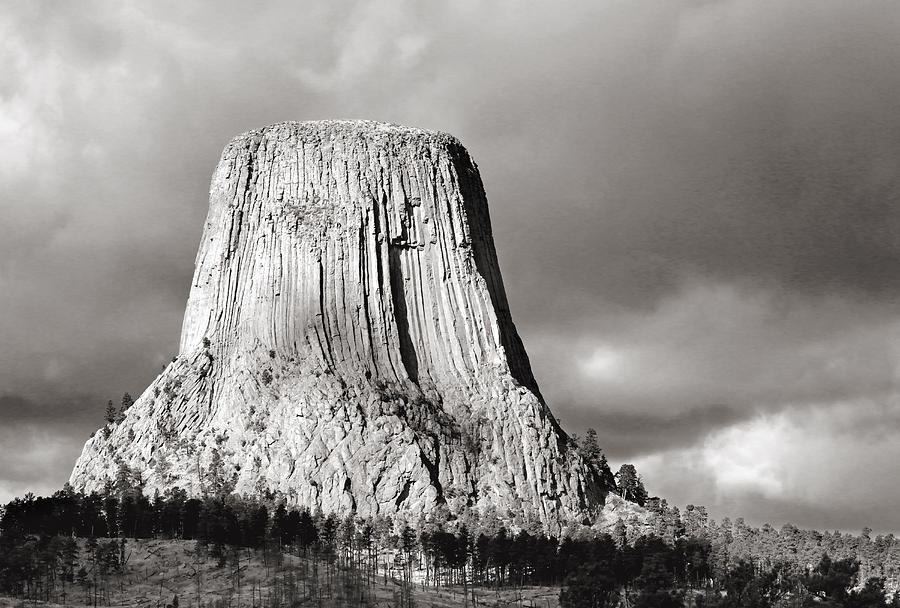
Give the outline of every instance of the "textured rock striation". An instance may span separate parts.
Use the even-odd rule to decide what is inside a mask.
[[[575,453],[542,399],[510,315],[494,247],[485,194],[477,168],[460,142],[446,134],[374,122],[325,121],[278,124],[237,136],[226,147],[212,177],[209,210],[182,329],[179,354],[127,412],[123,420],[98,432],[87,442],[70,478],[75,489],[100,490],[124,465],[138,473],[149,491],[179,486],[194,494],[232,488],[239,493],[279,492],[291,502],[329,511],[354,511],[363,516],[403,513],[418,517],[445,506],[451,511],[497,509],[501,516],[537,521],[550,529],[596,517],[605,495],[595,472]]]

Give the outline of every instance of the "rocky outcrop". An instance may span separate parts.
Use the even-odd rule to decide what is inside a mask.
[[[452,511],[497,509],[501,515],[537,520],[550,528],[595,517],[604,497],[596,475],[573,450],[542,399],[510,315],[494,247],[485,194],[477,168],[460,142],[446,134],[374,122],[331,121],[278,124],[238,136],[227,145],[212,178],[209,210],[183,325],[179,354],[119,421],[88,440],[70,478],[76,489],[98,489],[124,465],[139,473],[149,491],[178,485],[194,493],[232,488],[243,493],[280,492],[293,503],[368,516],[401,512],[419,517],[445,506]]]

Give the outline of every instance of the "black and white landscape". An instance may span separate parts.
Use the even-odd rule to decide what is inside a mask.
[[[892,591],[899,584],[889,553],[900,525],[896,463],[900,454],[900,172],[899,7],[890,2],[642,1],[531,4],[375,2],[267,3],[18,3],[2,9],[0,28],[0,503],[31,493],[50,496],[70,480],[74,489],[108,495],[117,483],[163,494],[176,485],[196,500],[233,491],[264,504],[368,518],[495,515],[514,533],[607,533],[633,547],[641,534],[702,539],[722,531],[703,522],[742,519],[756,531],[731,551],[710,577],[726,587],[743,551],[773,567],[786,552],[815,569],[822,552],[861,560],[856,584],[880,575]],[[864,536],[803,537],[790,545],[787,524]],[[122,538],[160,535],[137,524],[94,533]],[[532,583],[558,587],[569,573],[563,568]],[[636,471],[652,501],[621,480]],[[673,583],[680,593],[700,584],[703,574]],[[477,583],[465,560],[455,582]]]

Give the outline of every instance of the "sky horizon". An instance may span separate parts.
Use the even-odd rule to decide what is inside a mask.
[[[594,427],[612,464],[634,463],[650,492],[678,505],[703,504],[713,516],[825,530],[900,532],[900,487],[892,483],[900,456],[900,135],[900,5],[880,0],[851,5],[835,0],[672,0],[539,2],[524,10],[508,0],[486,4],[465,0],[445,6],[399,1],[218,3],[215,12],[202,3],[164,1],[145,6],[94,0],[84,3],[14,2],[0,16],[0,206],[0,503],[27,492],[49,493],[63,486],[87,436],[101,425],[106,401],[140,395],[175,353],[207,205],[209,179],[224,145],[236,134],[284,120],[365,118],[445,131],[459,138],[478,164],[487,192],[499,261],[513,317],[548,405],[570,434]]]

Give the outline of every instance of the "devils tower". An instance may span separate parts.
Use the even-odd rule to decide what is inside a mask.
[[[496,509],[503,516],[525,516],[557,530],[561,524],[594,518],[604,497],[597,474],[580,458],[544,403],[510,314],[494,246],[486,198],[478,170],[461,143],[447,134],[375,122],[324,121],[281,123],[240,135],[226,146],[212,178],[208,213],[183,323],[179,353],[117,423],[108,425],[88,440],[70,478],[75,489],[99,490],[124,467],[140,476],[147,492],[179,486],[196,495],[224,488],[246,494],[281,493],[290,503],[365,516],[402,513],[418,517],[444,506],[451,511]]]

